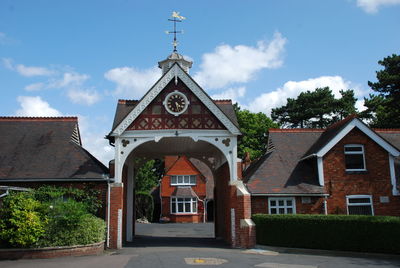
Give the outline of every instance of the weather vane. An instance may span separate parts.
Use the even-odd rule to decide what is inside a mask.
[[[172,21],[174,24],[174,30],[172,31],[166,31],[167,34],[174,34],[173,46],[174,48],[173,52],[177,52],[177,48],[178,42],[176,36],[176,34],[181,33],[183,33],[183,31],[177,31],[176,28],[176,24],[177,22],[181,22],[186,19],[186,18],[180,15],[179,16],[179,12],[173,11],[172,14],[172,19],[168,19],[168,21]]]

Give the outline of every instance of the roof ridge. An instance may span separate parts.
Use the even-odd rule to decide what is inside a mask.
[[[213,100],[215,103],[226,104],[231,104],[232,102],[232,100],[230,99],[215,99]]]
[[[372,128],[374,131],[379,132],[400,132],[400,128]]]
[[[129,103],[137,102],[140,100],[128,99],[118,99],[118,103],[120,104],[124,104]]]
[[[339,127],[344,124],[345,124],[353,119],[357,118],[359,117],[355,114],[351,114],[349,115],[343,119],[332,124],[325,129],[328,130],[329,130],[333,128]]]
[[[284,129],[275,128],[271,128],[267,131],[272,132],[286,132],[290,133],[303,132],[323,132],[327,129],[322,129],[306,128],[302,128]]]
[[[0,116],[0,121],[77,121],[79,117],[75,116],[69,116],[51,117],[32,117],[24,116],[26,117],[12,116]]]

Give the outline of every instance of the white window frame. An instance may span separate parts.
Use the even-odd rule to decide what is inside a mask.
[[[353,155],[357,154],[358,155],[362,154],[363,160],[363,164],[364,168],[362,169],[347,169],[346,167],[346,171],[364,171],[368,170],[366,168],[365,154],[364,145],[360,144],[346,144],[344,147],[344,154],[346,158],[346,155]],[[361,151],[354,151],[346,152],[346,148],[354,148],[357,147],[361,147]],[[345,161],[345,167],[346,165],[346,159]]]
[[[349,206],[368,206],[368,204],[371,208],[371,214],[373,217],[374,213],[374,209],[373,204],[372,195],[347,195],[346,198],[346,202],[347,206],[346,207],[347,211],[347,215],[350,215],[349,212]],[[354,199],[352,198],[356,199],[361,198],[369,199],[370,201],[370,203],[349,203],[349,199]],[[350,214],[352,215],[354,215],[354,214]]]
[[[170,200],[170,213],[173,214],[197,214],[198,212],[198,201],[196,197],[182,197],[176,196],[178,197],[171,197]],[[185,203],[187,203],[190,202],[190,210],[189,212],[185,211]],[[182,203],[183,205],[183,211],[181,212],[178,211],[178,203]],[[172,210],[173,204],[175,204],[175,212]],[[178,199],[183,199],[183,201],[178,201]],[[194,205],[195,202],[195,207]]]
[[[173,186],[191,185],[196,185],[197,180],[197,176],[195,175],[170,175],[170,185]],[[176,178],[175,183],[173,183],[173,177],[175,177]],[[185,183],[185,178],[188,178],[188,183]],[[182,179],[182,182],[179,182],[179,177],[183,178]],[[191,178],[194,178],[194,182],[192,182]]]
[[[272,215],[281,215],[288,214],[287,211],[288,208],[292,208],[292,213],[288,213],[291,214],[296,214],[296,202],[295,197],[272,197],[268,198],[268,213],[271,214],[271,208],[275,208],[277,209],[277,213]],[[287,206],[285,202],[289,200],[292,201],[292,206]],[[285,212],[284,214],[280,214],[279,212],[279,208],[284,208]],[[282,201],[280,200],[284,200],[284,206],[279,206],[279,201]],[[271,206],[271,201],[276,201],[276,205],[275,206]]]

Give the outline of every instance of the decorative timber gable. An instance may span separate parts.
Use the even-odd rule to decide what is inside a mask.
[[[174,81],[171,81],[166,87],[144,110],[127,129],[130,130],[146,130],[169,129],[226,129],[222,123],[217,119],[215,115],[211,114],[208,109],[187,87],[179,78],[176,86]],[[176,116],[168,112],[164,106],[163,102],[168,94],[176,90],[183,93],[188,98],[189,104],[188,109],[182,114]]]
[[[206,93],[200,87],[178,64],[174,64],[155,84],[138,103],[135,107],[112,131],[111,136],[120,136],[125,130],[140,130],[171,129],[212,129],[221,130],[225,129],[234,135],[239,135],[241,130],[229,119]],[[187,111],[179,116],[167,115],[162,104],[163,98],[170,92],[177,89],[188,95],[190,103]]]

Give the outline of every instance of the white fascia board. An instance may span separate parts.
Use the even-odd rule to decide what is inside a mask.
[[[123,133],[120,137],[122,138],[139,137],[162,136],[168,136],[175,137],[178,131],[179,137],[186,136],[184,137],[192,136],[215,137],[234,137],[237,135],[232,135],[232,133],[227,130],[213,130],[181,129],[164,129],[160,130],[128,130]]]
[[[251,194],[251,196],[266,196],[276,197],[274,196],[281,197],[279,196],[283,197],[300,196],[316,196],[314,197],[323,196],[329,196],[329,194],[316,194],[312,193],[306,194],[294,194],[286,193],[288,194],[271,193],[267,193],[263,194],[257,193],[259,194]]]
[[[316,153],[318,157],[322,157],[334,146],[344,137],[355,127],[359,128],[361,131],[392,155],[395,156],[399,156],[400,152],[394,147],[387,142],[381,137],[377,134],[371,129],[363,123],[357,118],[355,118],[343,129],[329,142],[319,151]]]
[[[145,109],[159,94],[167,85],[174,78],[176,84],[178,77],[191,91],[220,121],[232,134],[236,135],[240,135],[242,133],[240,131],[232,122],[220,109],[211,99],[194,81],[189,75],[178,66],[178,64],[174,64],[172,68],[156,82],[156,83],[146,94],[135,107],[122,121],[113,131],[110,136],[120,136]]]
[[[392,193],[395,197],[396,196],[400,195],[399,190],[397,188],[397,183],[395,171],[394,162],[394,156],[389,153],[388,155],[389,159],[389,163],[390,173],[392,188]]]
[[[318,177],[320,186],[324,186],[324,174],[323,161],[323,157],[317,157],[317,161]]]

